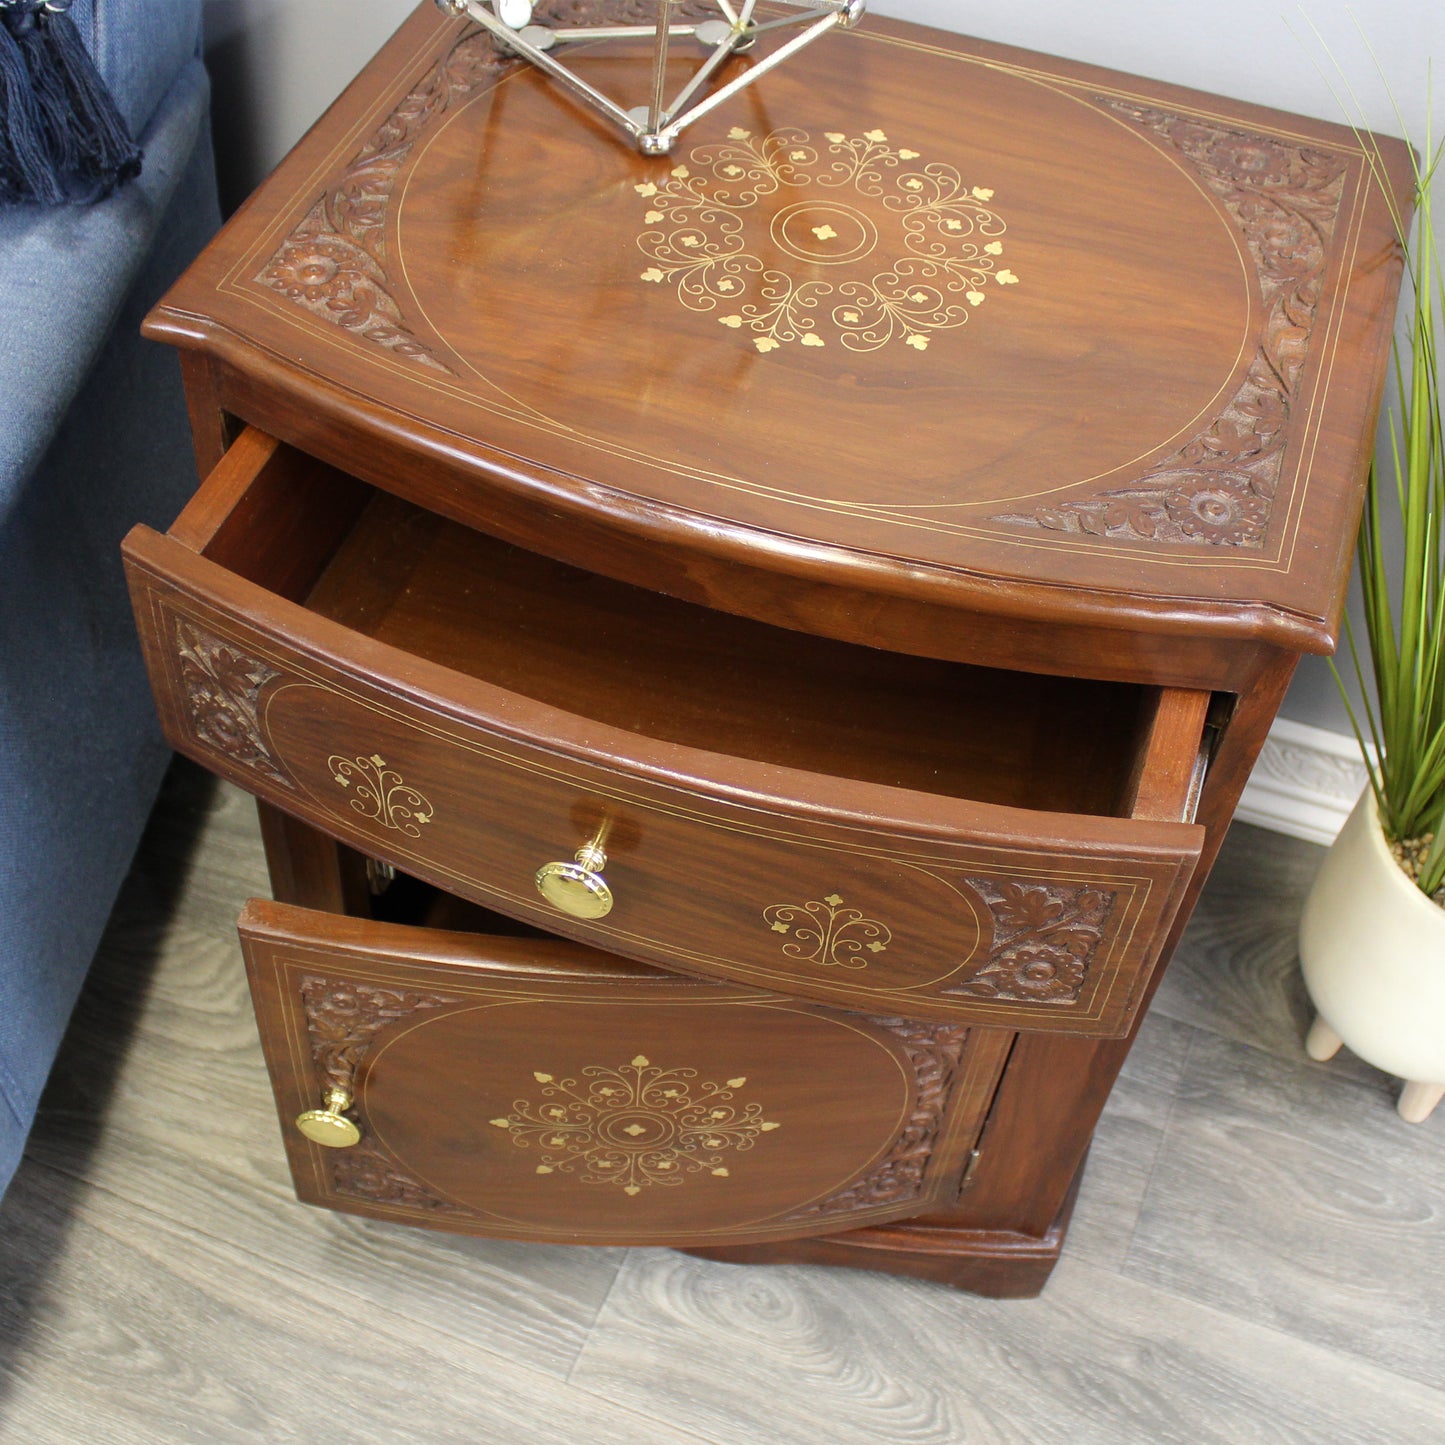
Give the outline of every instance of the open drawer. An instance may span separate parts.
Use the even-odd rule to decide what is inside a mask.
[[[164,728],[175,747],[316,828],[451,892],[623,957],[875,1013],[1107,1036],[1127,1033],[1198,856],[1203,830],[1187,822],[1198,777],[1205,694],[976,668],[837,643],[675,601],[518,550],[413,507],[251,430],[242,436],[166,537],[138,527],[125,544],[135,604]]]
[[[298,1196],[328,1207],[467,1233],[572,1243],[717,1244],[824,1234],[946,1207],[955,1199],[1012,1036],[959,1024],[848,1014],[747,988],[682,978],[557,940],[402,926],[253,900],[239,922],[252,990]]]

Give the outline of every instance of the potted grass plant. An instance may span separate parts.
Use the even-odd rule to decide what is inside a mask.
[[[1445,1095],[1445,534],[1445,457],[1438,327],[1445,314],[1445,294],[1432,219],[1431,197],[1441,157],[1428,138],[1423,159],[1416,162],[1415,237],[1411,246],[1403,215],[1395,217],[1406,251],[1406,317],[1394,354],[1399,402],[1389,410],[1389,461],[1372,472],[1358,544],[1365,635],[1363,648],[1347,622],[1349,651],[1365,702],[1350,715],[1370,772],[1368,785],[1326,858],[1305,906],[1300,933],[1301,968],[1317,1014],[1306,1043],[1311,1057],[1328,1060],[1343,1044],[1371,1064],[1405,1080],[1398,1111],[1409,1122],[1422,1122]]]

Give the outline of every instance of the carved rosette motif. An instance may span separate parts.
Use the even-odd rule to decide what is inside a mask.
[[[486,31],[463,36],[437,67],[400,102],[254,278],[308,312],[420,366],[455,374],[405,323],[390,277],[385,225],[397,179],[420,136],[434,118],[489,79],[505,63]]]
[[[433,1193],[424,1185],[405,1173],[371,1136],[367,1134],[357,1146],[335,1152],[335,1158],[328,1158],[333,1188],[336,1193],[372,1204],[438,1212],[463,1214],[468,1212],[464,1207],[442,1199]]]
[[[259,718],[259,694],[279,673],[190,621],[177,620],[175,633],[181,680],[187,703],[191,728],[198,740],[238,765],[261,773],[288,786],[292,785],[269,748]]]
[[[1113,891],[1089,885],[1024,884],[970,876],[966,881],[987,902],[994,921],[994,938],[986,962],[965,980],[946,989],[950,994],[1013,1002],[1068,1006],[1077,1003],[1093,957],[1101,943],[1117,895]]]
[[[887,1029],[901,1040],[915,1077],[915,1102],[911,1114],[890,1151],[868,1175],[792,1217],[831,1214],[897,1205],[920,1197],[963,1054],[968,1032],[966,1025],[934,1024],[904,1018],[871,1018],[869,1022]]]
[[[1161,139],[1182,155],[1233,217],[1255,266],[1265,311],[1259,346],[1243,383],[1218,418],[1133,486],[1105,491],[1094,496],[991,519],[1011,526],[1131,542],[1143,541],[1258,550],[1265,545],[1284,458],[1286,433],[1307,356],[1320,298],[1320,283],[1344,192],[1347,162],[1342,156],[1120,100],[1099,98],[1110,110]]]
[[[422,135],[441,114],[494,81],[499,71],[519,62],[501,52],[488,31],[470,27],[430,73],[406,94],[253,278],[314,316],[418,366],[449,375],[458,373],[407,325],[390,271],[386,226],[400,174]],[[535,18],[538,24],[650,23],[656,20],[656,0],[557,0],[537,7]],[[686,2],[679,9],[679,19],[701,7]]]
[[[323,1089],[336,1086],[354,1095],[356,1072],[380,1029],[421,1012],[437,1009],[457,1001],[442,995],[309,976],[301,979],[300,987],[312,1056],[322,1076]],[[326,1152],[333,1188],[339,1194],[372,1203],[446,1212],[465,1212],[464,1207],[438,1197],[429,1188],[409,1175],[361,1124],[364,1138],[355,1147]]]

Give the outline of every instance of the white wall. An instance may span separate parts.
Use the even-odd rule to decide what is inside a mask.
[[[1401,134],[1392,105],[1369,52],[1372,45],[1417,145],[1425,134],[1426,59],[1432,55],[1445,65],[1445,4],[1440,0],[1227,0],[999,0],[870,0],[873,12],[947,28],[1328,119],[1342,118],[1333,88],[1342,88],[1330,55],[1360,98],[1370,127]],[[207,53],[217,84],[217,146],[236,161],[234,184],[250,190],[272,167],[411,10],[416,0],[204,0]],[[1441,76],[1436,131],[1445,123],[1445,82]]]
[[[1400,135],[1393,108],[1369,53],[1373,47],[1410,128],[1423,139],[1428,56],[1445,63],[1445,5],[1439,0],[1135,0],[1005,0],[985,5],[971,0],[870,0],[870,11],[933,25],[1330,120],[1344,119],[1330,88],[1341,84],[1330,55],[1364,102],[1369,127]],[[1445,105],[1437,101],[1436,114],[1445,118]]]
[[[1427,118],[1427,60],[1432,57],[1445,66],[1445,0],[1218,0],[934,0],[870,0],[873,12],[930,24],[1331,120],[1342,119],[1343,91],[1353,90],[1369,127],[1424,142]],[[206,0],[207,55],[216,84],[216,135],[224,198],[233,206],[265,175],[412,8],[414,0]],[[1344,732],[1348,727],[1326,663],[1306,658],[1283,712],[1297,721]],[[1442,75],[1435,107],[1435,135],[1445,131],[1445,79]]]
[[[216,151],[225,209],[233,210],[286,153],[415,6],[415,0],[204,0],[205,54],[213,77]]]

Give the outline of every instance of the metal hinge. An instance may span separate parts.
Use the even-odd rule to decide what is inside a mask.
[[[971,1150],[959,1184],[959,1194],[962,1195],[968,1188],[972,1182],[981,1156],[981,1150],[976,1148]]]

